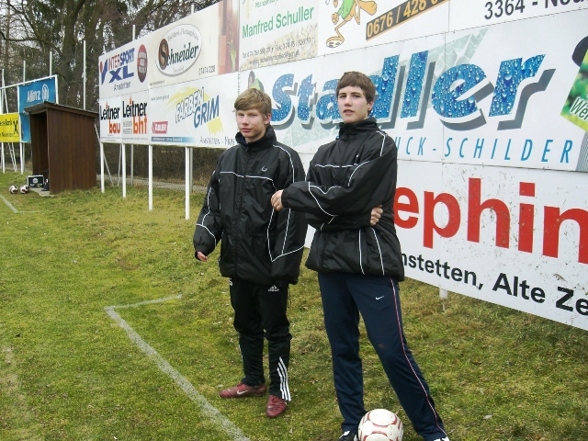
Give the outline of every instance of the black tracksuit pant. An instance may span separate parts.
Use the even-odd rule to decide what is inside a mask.
[[[342,426],[343,431],[357,431],[360,420],[366,412],[364,408],[362,362],[359,353],[359,320],[360,312],[364,321],[369,339],[381,361],[384,370],[401,404],[415,429],[426,441],[435,440],[446,436],[442,420],[437,413],[426,382],[407,344],[403,330],[398,284],[395,280],[384,276],[367,276],[355,274],[318,274],[322,299],[326,331],[332,349],[334,381],[339,407],[344,419]]]
[[[275,285],[262,285],[240,279],[232,278],[230,282],[230,291],[231,303],[235,313],[233,325],[239,334],[239,343],[243,361],[244,377],[241,381],[250,386],[257,386],[265,383],[263,362],[264,336],[268,343],[269,373],[270,380],[269,393],[287,401],[291,400],[288,382],[288,371],[291,335],[289,331],[289,322],[287,317],[288,285],[279,287]]]

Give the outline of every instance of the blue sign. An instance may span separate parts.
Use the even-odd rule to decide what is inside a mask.
[[[29,116],[25,109],[32,106],[46,102],[56,103],[56,77],[54,77],[34,81],[18,86],[18,112],[20,117],[21,131],[21,142],[31,143],[30,125]]]

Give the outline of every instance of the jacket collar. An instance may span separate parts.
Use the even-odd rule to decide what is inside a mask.
[[[235,137],[237,143],[249,151],[256,151],[268,148],[275,144],[276,140],[276,136],[274,128],[270,124],[266,127],[266,131],[263,137],[258,140],[248,144],[242,134],[238,132]]]
[[[375,129],[379,129],[375,118],[370,117],[365,119],[352,123],[347,124],[342,122],[339,125],[339,137],[348,136],[353,136],[365,132],[372,131]]]

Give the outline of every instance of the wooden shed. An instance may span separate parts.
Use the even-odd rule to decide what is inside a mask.
[[[48,102],[25,108],[30,117],[32,165],[34,175],[42,175],[49,180],[50,193],[57,193],[65,190],[80,189],[88,189],[96,186],[96,134],[94,126],[98,113]]]

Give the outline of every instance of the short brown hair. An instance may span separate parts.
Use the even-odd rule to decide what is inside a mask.
[[[241,111],[255,109],[265,115],[271,114],[272,108],[271,98],[265,93],[260,90],[253,88],[249,88],[240,94],[235,101],[234,106],[235,111]]]
[[[373,103],[375,99],[376,92],[375,87],[371,79],[366,75],[360,72],[354,71],[345,72],[338,82],[336,89],[336,94],[338,97],[340,89],[350,86],[355,87],[361,88],[368,103]]]

